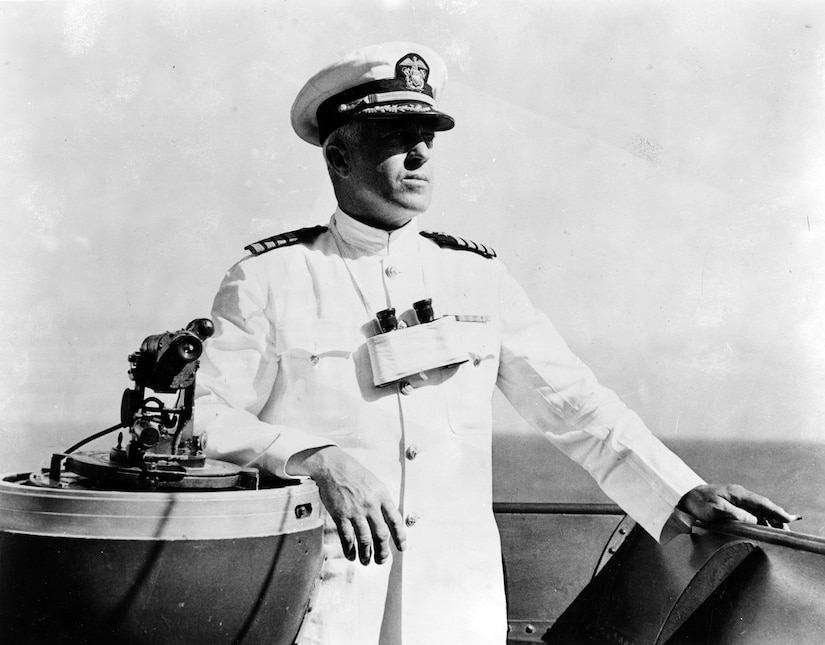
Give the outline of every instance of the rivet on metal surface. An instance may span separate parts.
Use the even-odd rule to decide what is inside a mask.
[[[635,523],[629,516],[625,516],[617,526],[606,544],[593,575],[595,576],[602,569],[618,550],[628,537],[635,524]]]

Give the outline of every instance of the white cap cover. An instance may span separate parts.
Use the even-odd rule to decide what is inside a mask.
[[[356,118],[378,119],[383,118],[402,118],[408,116],[431,119],[436,130],[449,130],[455,125],[452,117],[438,110],[436,101],[443,90],[447,76],[446,67],[441,57],[428,47],[406,42],[393,42],[366,47],[350,53],[341,60],[326,67],[313,76],[298,93],[291,110],[292,127],[300,137],[311,144],[320,146],[329,134],[338,127]]]

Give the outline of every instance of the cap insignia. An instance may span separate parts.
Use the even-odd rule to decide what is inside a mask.
[[[429,68],[426,62],[418,55],[414,53],[410,53],[401,58],[396,65],[396,76],[403,79],[408,90],[423,92],[427,81],[429,73]]]

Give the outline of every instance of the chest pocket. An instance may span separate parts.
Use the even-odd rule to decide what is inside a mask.
[[[280,361],[279,372],[272,401],[274,416],[281,423],[293,425],[324,436],[334,437],[352,434],[358,426],[358,411],[363,402],[359,387],[357,356],[361,339],[356,335],[347,336],[340,325],[315,321],[279,325],[275,331],[275,349]]]
[[[500,344],[497,326],[492,323],[460,322],[461,333],[465,340],[470,360],[445,372],[443,385],[450,427],[454,433],[464,435],[490,433],[492,425],[491,400],[497,377],[500,351]]]

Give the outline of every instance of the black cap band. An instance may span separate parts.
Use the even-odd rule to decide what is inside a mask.
[[[316,114],[319,130],[319,137],[321,143],[337,128],[359,115],[363,111],[381,104],[381,94],[393,92],[403,92],[409,95],[420,94],[429,98],[416,102],[414,95],[398,103],[411,104],[418,103],[421,107],[417,110],[401,110],[397,114],[419,113],[424,114],[438,112],[431,104],[433,100],[433,92],[429,84],[424,84],[422,91],[411,91],[408,84],[401,79],[393,78],[372,81],[350,88],[323,101],[317,110]]]

